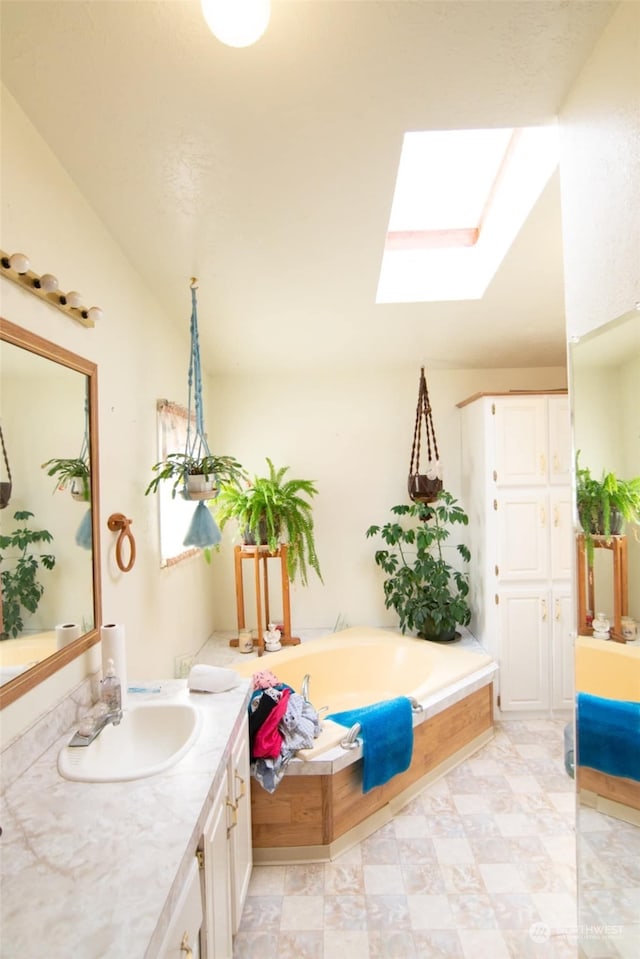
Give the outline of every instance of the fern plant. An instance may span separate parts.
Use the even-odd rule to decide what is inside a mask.
[[[314,481],[303,479],[284,479],[290,467],[276,468],[267,456],[268,476],[255,477],[246,487],[240,488],[233,484],[223,484],[216,500],[211,503],[221,530],[231,519],[235,520],[245,541],[266,545],[270,552],[275,552],[281,542],[287,545],[287,568],[289,579],[293,582],[298,575],[303,586],[308,584],[308,575],[310,568],[323,581],[315,545],[314,524],[311,500],[318,493]]]
[[[625,522],[635,525],[640,524],[640,476],[627,480],[619,479],[613,472],[603,473],[599,480],[592,477],[590,469],[579,465],[579,450],[576,459],[576,501],[578,517],[583,533],[588,565],[592,567],[594,558],[594,535],[601,535],[607,537],[620,533]]]
[[[38,579],[41,564],[45,569],[52,570],[55,565],[55,557],[51,554],[41,554],[31,549],[34,545],[51,542],[53,538],[51,533],[46,530],[30,529],[27,523],[35,515],[26,509],[14,512],[14,519],[23,525],[17,527],[12,533],[0,536],[0,565],[8,567],[1,570],[3,625],[0,640],[16,637],[23,631],[24,625],[23,612],[35,613],[44,592],[44,586]]]

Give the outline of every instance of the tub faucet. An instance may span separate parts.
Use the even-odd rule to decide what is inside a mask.
[[[311,680],[310,674],[306,674],[303,679],[301,691],[301,694],[305,702],[309,703],[309,694],[310,678]]]

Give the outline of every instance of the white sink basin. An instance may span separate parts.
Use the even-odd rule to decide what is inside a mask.
[[[126,709],[119,725],[107,725],[88,746],[62,747],[58,757],[58,768],[61,775],[69,780],[91,782],[125,781],[146,777],[165,770],[182,758],[194,742],[200,727],[200,712],[189,703],[149,703]]]

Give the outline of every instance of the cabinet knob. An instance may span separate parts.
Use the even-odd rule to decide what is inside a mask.
[[[547,609],[547,603],[546,599],[542,599],[541,603],[542,613],[542,621],[545,622],[547,621],[548,612]]]
[[[543,452],[540,456],[540,474],[545,475],[547,471],[546,457]]]
[[[187,959],[193,959],[193,951],[189,943],[189,934],[186,930],[183,936],[180,947],[180,954],[184,953]]]

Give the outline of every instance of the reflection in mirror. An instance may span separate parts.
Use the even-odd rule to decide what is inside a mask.
[[[0,479],[6,480],[7,462],[11,475],[10,502],[0,510],[0,571],[2,575],[3,619],[0,643],[0,707],[9,703],[88,648],[99,639],[100,605],[97,462],[97,370],[94,364],[2,319],[0,323],[1,350],[0,355],[0,420],[6,457]],[[86,437],[90,467],[89,498],[72,496],[71,485],[60,490],[59,478],[50,476],[43,464],[52,459],[81,457]],[[22,589],[29,563],[37,563],[35,592]],[[35,538],[24,531],[36,532]]]
[[[580,955],[637,955],[640,944],[640,925],[637,906],[640,889],[640,748],[637,735],[640,728],[640,640],[634,626],[640,619],[640,539],[638,527],[627,523],[620,540],[596,549],[591,573],[587,563],[585,597],[593,589],[593,613],[602,613],[611,625],[616,617],[616,593],[626,619],[625,643],[592,635],[590,629],[582,628],[576,640],[576,684],[577,882]],[[625,481],[640,475],[640,404],[637,397],[640,378],[640,312],[635,310],[570,344],[570,364],[574,443],[582,467],[588,467],[596,480],[609,471]]]

